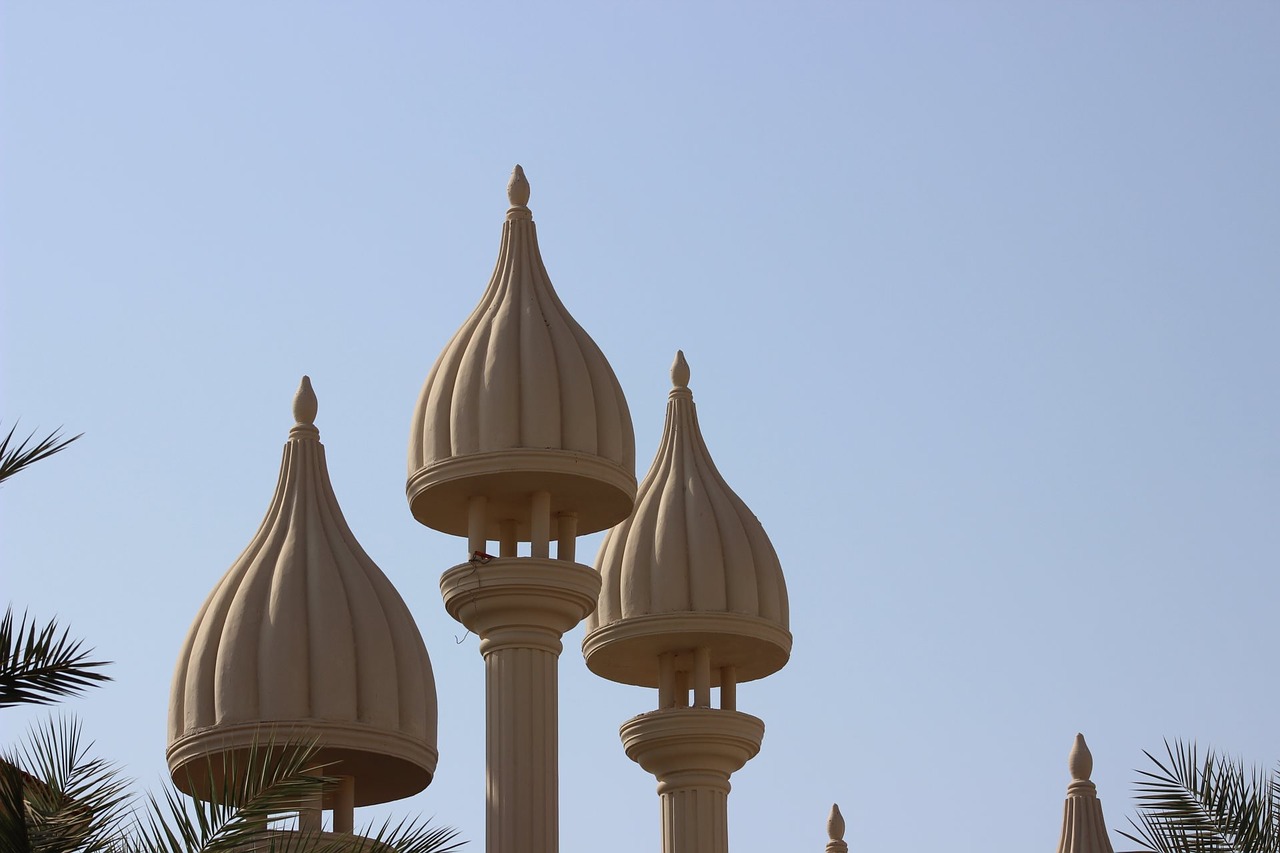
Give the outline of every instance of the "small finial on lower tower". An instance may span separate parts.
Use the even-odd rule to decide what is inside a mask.
[[[831,810],[827,823],[827,828],[829,840],[834,841],[843,841],[846,829],[845,821],[837,804],[833,804]]]
[[[514,168],[507,189],[509,202],[512,206],[521,207],[527,206],[530,196],[530,186],[521,165],[517,164]]]
[[[1093,758],[1082,734],[1077,733],[1068,761],[1068,769],[1074,781],[1090,781],[1093,765]]]
[[[671,368],[671,376],[674,387],[682,389],[687,388],[690,380],[690,369],[682,350],[678,350]]]
[[[844,839],[846,828],[845,821],[837,804],[833,804],[827,823],[828,841],[825,849],[827,853],[848,853],[848,846]]]
[[[318,400],[311,384],[309,376],[303,375],[300,384],[293,401],[293,412],[296,423],[300,425],[313,426],[318,409]]]

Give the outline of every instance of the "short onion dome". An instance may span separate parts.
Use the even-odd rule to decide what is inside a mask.
[[[482,299],[439,356],[425,381],[414,413],[409,448],[407,494],[413,516],[424,525],[455,535],[468,535],[468,500],[476,496],[487,499],[487,537],[497,540],[501,520],[515,520],[520,540],[530,539],[529,493],[549,491],[553,515],[576,514],[579,535],[605,529],[627,517],[635,494],[633,427],[624,395],[612,369],[596,344],[566,310],[553,288],[542,261],[528,203],[529,185],[520,166],[515,167],[508,189],[511,206],[504,222],[497,266]]]
[[[723,667],[735,667],[737,682],[761,678],[779,670],[788,661],[791,645],[787,591],[778,556],[758,519],[724,481],[711,458],[701,433],[689,383],[689,368],[682,352],[678,352],[672,369],[673,389],[669,394],[664,431],[655,460],[639,488],[635,508],[629,518],[606,534],[595,564],[603,579],[597,609],[588,619],[583,649],[590,670],[615,682],[658,687],[658,659],[661,654],[707,647],[713,674]]]
[[[219,776],[225,758],[240,762],[250,746],[299,742],[319,744],[317,759],[328,775],[353,777],[356,806],[385,802],[416,794],[429,784],[437,765],[437,703],[431,663],[414,619],[393,585],[362,549],[346,523],[333,491],[314,419],[318,405],[308,377],[304,376],[294,402],[295,423],[286,442],[276,491],[259,531],[208,597],[188,632],[178,659],[171,688],[167,759],[176,786],[195,796],[207,796],[208,779]]]

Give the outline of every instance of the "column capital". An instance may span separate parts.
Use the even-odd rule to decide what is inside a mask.
[[[493,559],[486,563],[468,562],[449,569],[441,576],[440,587],[447,613],[482,638],[481,650],[484,654],[507,647],[540,648],[558,655],[561,649],[560,637],[595,609],[602,578],[593,568],[574,562],[547,558],[514,557]]]
[[[659,792],[682,787],[713,787],[729,792],[729,776],[759,752],[764,733],[764,723],[758,718],[738,711],[710,708],[671,708],[654,711],[635,717],[623,724],[620,734],[627,755],[659,779]]]

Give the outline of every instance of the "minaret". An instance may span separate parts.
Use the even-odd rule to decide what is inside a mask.
[[[596,607],[600,575],[575,560],[576,537],[608,528],[627,517],[635,496],[633,428],[623,393],[605,356],[559,301],[543,266],[528,202],[529,185],[520,166],[516,166],[508,187],[509,202],[496,268],[482,299],[436,360],[422,391],[413,417],[406,491],[413,516],[427,527],[467,538],[466,561],[444,573],[439,583],[448,613],[479,636],[486,671],[487,853],[554,853],[558,847],[558,663],[562,635]]]
[[[277,750],[285,744],[318,744],[315,760],[326,776],[339,777],[339,785],[299,811],[300,830],[320,831],[322,809],[332,809],[334,832],[353,833],[354,808],[413,796],[430,784],[437,762],[437,704],[431,664],[415,622],[395,588],[359,545],[344,519],[331,485],[315,419],[318,401],[305,375],[293,402],[295,422],[285,446],[276,491],[257,534],[212,591],[188,632],[175,669],[170,700],[167,760],[176,787],[193,796],[208,798],[208,780],[228,767],[248,772],[243,757],[250,748]]]
[[[682,352],[676,354],[663,434],[655,460],[640,487],[632,515],[606,535],[596,562],[603,582],[597,609],[590,619],[582,648],[589,668],[606,679],[658,689],[658,709],[626,721],[620,732],[626,754],[657,778],[662,807],[664,853],[728,853],[727,804],[730,776],[758,752],[765,731],[762,720],[736,710],[736,684],[770,675],[788,662],[791,646],[786,588],[778,558],[759,521],[719,474],[704,443],[689,386],[690,371]],[[712,707],[712,688],[720,687],[719,708]]]
[[[1093,758],[1082,734],[1077,733],[1068,761],[1068,767],[1072,780],[1068,787],[1058,853],[1114,853],[1105,824],[1101,803],[1097,795],[1096,786],[1090,779],[1093,767]]]

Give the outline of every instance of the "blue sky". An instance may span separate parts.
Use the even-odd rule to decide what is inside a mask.
[[[393,810],[434,814],[483,847],[483,675],[475,640],[444,614],[436,583],[466,545],[413,523],[403,496],[409,416],[431,363],[482,293],[496,254],[510,167],[525,165],[546,266],[564,303],[610,358],[633,412],[641,477],[659,439],[671,355],[684,348],[708,445],[726,479],[765,523],[788,575],[795,649],[786,670],[740,689],[739,706],[768,724],[763,752],[734,777],[730,833],[735,850],[820,849],[829,803],[841,802],[853,850],[1053,849],[1074,732],[1089,738],[1110,827],[1125,827],[1134,770],[1167,737],[1191,737],[1268,765],[1280,755],[1272,668],[1280,506],[1280,62],[1280,8],[1268,3],[479,4],[411,3],[5,4],[0,19],[0,418],[86,434],[78,444],[0,490],[0,570],[7,599],[41,617],[58,616],[115,663],[114,683],[70,704],[99,746],[148,788],[162,779],[168,679],[184,632],[208,592],[253,534],[272,493],[298,376],[312,375],[335,489],[353,530],[415,612],[434,662],[441,713],[439,774],[429,790]],[[655,850],[660,828],[654,781],[623,755],[616,728],[656,697],[590,676],[580,659],[580,629],[567,637],[561,665],[562,849]],[[5,712],[6,741],[29,715]]]

